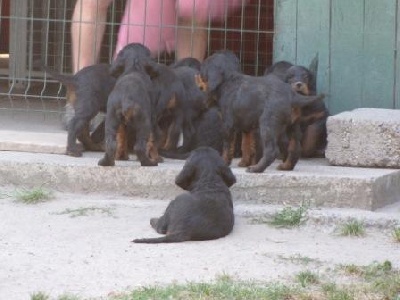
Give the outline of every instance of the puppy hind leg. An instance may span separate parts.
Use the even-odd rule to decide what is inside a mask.
[[[158,165],[157,161],[155,161],[151,160],[147,154],[147,149],[146,145],[147,141],[143,139],[139,138],[138,138],[135,144],[134,148],[134,152],[135,152],[137,157],[141,164],[141,166],[156,166]]]
[[[83,150],[76,142],[77,139],[83,129],[85,125],[84,121],[81,120],[75,117],[73,117],[69,123],[68,127],[68,131],[67,144],[66,154],[70,156],[78,157],[82,156],[82,152]]]
[[[267,128],[261,129],[260,134],[260,140],[263,144],[262,143],[263,148],[262,155],[261,159],[259,160],[257,164],[249,166],[246,171],[252,173],[260,173],[264,171],[274,161],[278,155],[277,142],[277,138],[272,130]]]
[[[128,148],[127,130],[126,125],[121,124],[118,128],[116,136],[116,150],[115,159],[118,160],[127,160],[129,159]]]
[[[291,125],[292,127],[289,131],[288,155],[285,161],[278,166],[277,169],[280,170],[287,170],[285,171],[293,170],[295,165],[296,165],[300,157],[301,150],[300,141],[300,135],[301,135],[299,126],[297,123]]]
[[[252,133],[250,132],[244,133],[243,131],[242,135],[241,146],[242,156],[241,160],[238,165],[240,167],[247,167],[247,166],[251,165],[252,151],[255,147],[253,138],[252,137]]]

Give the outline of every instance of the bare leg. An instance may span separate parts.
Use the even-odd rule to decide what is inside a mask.
[[[108,7],[113,0],[77,0],[72,17],[71,31],[72,41],[73,73],[75,73],[84,67],[96,63],[99,57],[100,48],[106,25],[107,11]]]
[[[179,18],[178,23],[177,37],[176,46],[176,55],[178,60],[184,58],[188,57],[192,57],[196,58],[201,61],[205,60],[204,59],[207,47],[207,39],[208,31],[206,23],[201,23],[187,19]]]

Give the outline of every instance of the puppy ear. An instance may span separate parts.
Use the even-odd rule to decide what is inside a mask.
[[[236,183],[236,178],[232,172],[230,167],[225,165],[223,165],[219,167],[217,172],[220,175],[227,186],[230,187],[235,183]]]
[[[109,70],[111,76],[115,77],[116,78],[123,74],[125,69],[124,62],[124,58],[120,56],[117,56],[117,57],[112,63]]]
[[[185,164],[181,172],[176,176],[175,180],[175,184],[182,188],[182,189],[187,190],[190,186],[194,177],[195,173],[195,167],[193,164],[189,163],[185,163]]]
[[[145,71],[150,77],[152,79],[157,78],[155,77],[159,76],[159,71],[158,73],[157,67],[154,62],[149,61],[144,65],[144,69]]]
[[[210,91],[215,91],[218,87],[223,81],[224,78],[223,77],[222,70],[215,71],[217,70],[212,70],[212,72],[208,72],[208,78],[207,83],[209,92]]]

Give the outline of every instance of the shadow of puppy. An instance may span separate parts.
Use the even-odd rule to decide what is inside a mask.
[[[208,147],[201,147],[191,152],[190,156],[187,160],[182,170],[175,179],[175,183],[188,192],[178,195],[168,206],[164,214],[158,218],[152,218],[150,221],[151,226],[160,234],[166,234],[162,237],[152,238],[134,239],[133,242],[138,243],[167,243],[180,242],[192,240],[208,240],[217,239],[226,236],[232,231],[234,223],[233,204],[229,187],[235,183],[236,179],[231,170],[224,162],[217,151]]]

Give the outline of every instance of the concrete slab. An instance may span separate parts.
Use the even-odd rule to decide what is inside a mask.
[[[400,110],[371,108],[360,108],[354,110],[345,112],[329,117],[327,122],[328,142],[327,148],[325,153],[331,165],[348,166],[371,167],[383,167],[400,168]]]
[[[262,174],[249,174],[242,168],[237,167],[237,160],[233,161],[232,169],[237,178],[237,183],[231,188],[234,201],[252,204],[277,204],[298,205],[304,202],[317,207],[357,208],[369,210],[373,210],[400,201],[400,170],[339,167],[329,166],[327,160],[323,159],[300,160],[294,171],[287,172],[276,170],[277,161]],[[183,191],[173,184],[175,177],[180,171],[184,162],[176,160],[167,159],[156,167],[141,167],[136,160],[118,161],[116,167],[98,167],[97,162],[103,154],[86,152],[82,158],[75,158],[64,155],[31,153],[4,151],[0,153],[0,183],[31,187],[43,186],[60,191],[78,193],[106,192],[148,198],[170,200]]]

